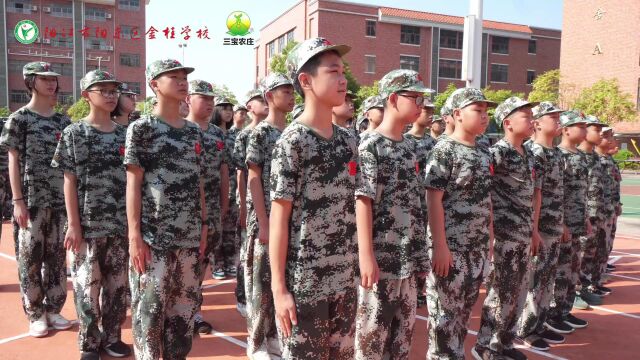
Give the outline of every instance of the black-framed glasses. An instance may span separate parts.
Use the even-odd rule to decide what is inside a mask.
[[[414,95],[416,96],[405,94],[407,93],[397,93],[398,95],[403,97],[410,98],[414,99],[415,103],[417,106],[421,106],[424,102],[424,97],[421,95]]]
[[[98,92],[104,97],[117,97],[122,93],[118,90],[114,90],[100,89],[95,89],[91,90],[87,90],[87,92]]]

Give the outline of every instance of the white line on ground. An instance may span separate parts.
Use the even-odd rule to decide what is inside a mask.
[[[515,347],[524,350],[535,353],[539,355],[547,357],[556,360],[568,360],[568,359],[558,356],[552,354],[547,352],[540,351],[526,347],[527,346],[517,345],[516,343]],[[420,315],[416,315],[416,318],[424,321],[428,321],[428,318]],[[477,336],[477,332],[469,329],[467,329],[467,332],[472,335]]]
[[[640,237],[633,235],[629,235],[616,233],[616,238],[620,237],[622,238],[636,240],[640,240]]]
[[[621,256],[611,256],[609,259],[608,264],[612,265],[616,263],[617,261],[621,259]]]
[[[598,306],[595,306],[591,305],[592,308],[603,311],[628,317],[636,319],[640,319],[640,316],[619,311],[606,308]]]
[[[0,257],[5,258],[9,260],[16,261],[16,258],[14,257],[0,252]]]
[[[624,275],[615,274],[611,273],[607,274],[610,276],[623,278],[633,280],[640,281],[640,278]]]
[[[206,285],[202,286],[202,289],[207,289],[212,288],[230,283],[236,282],[236,280],[234,279],[229,279],[227,280],[223,280],[217,283],[213,284]]]
[[[11,337],[0,339],[0,345],[2,345],[13,341],[32,336],[28,333],[25,333]],[[48,330],[51,331],[66,331],[64,330],[57,330],[52,327],[49,327]],[[79,322],[76,320],[71,320],[70,322],[75,325]]]
[[[640,257],[640,254],[636,254],[624,252],[618,251],[616,250],[612,250],[612,252],[619,254],[628,255],[626,256]]]
[[[212,329],[211,335],[221,338],[227,341],[244,348],[247,348],[248,344],[244,342],[233,337],[227,335],[221,332],[219,332],[214,329],[213,331]]]

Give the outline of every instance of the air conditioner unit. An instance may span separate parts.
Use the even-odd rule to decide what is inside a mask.
[[[106,19],[110,19],[112,18],[112,14],[108,13],[106,13],[105,16]]]
[[[45,44],[50,44],[51,42],[51,40],[49,39],[44,39],[41,41]]]
[[[46,13],[50,13],[51,12],[51,8],[49,7],[42,7],[42,11]]]
[[[104,48],[108,51],[113,51],[113,46],[107,46]]]
[[[30,8],[31,11],[37,11],[38,9],[38,7],[34,5],[33,4]]]

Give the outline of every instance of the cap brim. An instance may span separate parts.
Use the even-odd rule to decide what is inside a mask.
[[[192,67],[188,67],[180,66],[182,67],[177,67],[165,70],[160,72],[154,76],[151,80],[155,80],[156,79],[160,76],[164,74],[169,72],[183,70],[188,74],[192,73],[192,72],[196,69]]]
[[[492,101],[486,100],[478,100],[474,101],[471,101],[467,103],[465,103],[459,108],[461,109],[475,103],[486,103],[488,107],[497,107],[498,105],[498,103]]]
[[[84,90],[86,90],[97,84],[101,84],[110,83],[116,84],[118,86],[122,84],[122,82],[114,80],[101,80],[93,82],[83,89]]]
[[[199,92],[190,92],[187,94],[192,95],[201,95],[206,96],[213,97],[217,96],[213,93]]]
[[[343,56],[351,51],[351,46],[339,44],[341,45],[332,45],[317,53],[325,52],[326,51],[333,50],[337,51],[340,56]]]
[[[534,115],[534,119],[537,119],[541,117],[549,114],[558,113],[563,113],[567,110],[563,110],[558,109],[550,111],[537,115]]]
[[[61,75],[55,72],[51,71],[46,71],[44,72],[38,72],[34,73],[35,75],[46,76],[57,76],[55,77],[61,76]]]

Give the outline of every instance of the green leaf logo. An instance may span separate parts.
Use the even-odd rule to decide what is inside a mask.
[[[235,36],[244,36],[252,32],[251,21],[247,13],[240,11],[233,11],[228,17],[226,23],[228,30],[230,30],[226,33]]]
[[[14,29],[14,33],[15,37],[20,43],[25,44],[30,44],[34,42],[38,39],[39,34],[39,30],[37,25],[33,21],[29,20],[20,20],[16,25]]]

